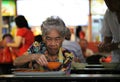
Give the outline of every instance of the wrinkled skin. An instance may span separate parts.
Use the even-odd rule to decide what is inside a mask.
[[[48,52],[49,55],[57,55],[60,48],[64,39],[62,36],[60,36],[59,32],[56,30],[52,30],[44,37],[44,41],[46,45]]]

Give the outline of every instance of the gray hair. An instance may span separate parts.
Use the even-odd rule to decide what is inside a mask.
[[[56,17],[54,16],[50,16],[52,17],[48,17],[45,21],[44,20],[41,26],[42,33],[43,37],[45,35],[53,29],[56,29],[60,34],[60,35],[64,37],[65,35],[66,26],[63,20],[57,16]]]

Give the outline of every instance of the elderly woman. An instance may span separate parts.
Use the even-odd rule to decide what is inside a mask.
[[[16,58],[15,62],[14,60],[14,65],[16,66],[20,66],[30,62],[32,61],[32,64],[28,64],[29,67],[32,66],[32,68],[36,68],[36,70],[38,66],[36,66],[36,64],[40,66],[38,67],[43,69],[41,70],[45,70],[49,71],[51,70],[47,67],[49,62],[60,62],[61,64],[59,68],[53,70],[63,70],[61,71],[69,70],[70,66],[71,63],[73,58],[73,54],[67,50],[61,47],[62,45],[62,43],[65,37],[65,31],[66,27],[63,21],[63,20],[58,17],[52,17],[54,16],[47,18],[42,24],[41,26],[43,42],[41,43],[35,42],[28,51],[28,52],[20,57]],[[32,55],[29,55],[30,54]]]

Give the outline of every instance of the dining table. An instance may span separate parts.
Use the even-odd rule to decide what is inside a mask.
[[[120,74],[75,74],[61,75],[22,75],[8,74],[3,74],[1,75],[0,76],[0,82],[5,80],[7,82],[13,82],[11,81],[15,82],[13,81],[24,82],[38,82],[42,81],[43,82],[43,81],[47,82],[51,81],[49,82],[75,82],[73,81],[77,82],[82,81],[97,82],[106,82],[104,81],[109,82],[120,82]]]
[[[0,77],[0,82],[4,81],[7,82],[81,82],[79,81],[84,82],[84,81],[89,82],[120,82],[120,69],[115,66],[111,66],[113,67],[111,68],[107,66],[107,67],[100,65],[86,65],[83,67],[80,65],[78,69],[78,64],[76,65],[77,67],[75,68],[76,67],[71,68],[71,72],[66,74],[65,72],[57,71],[45,72],[41,72],[37,71],[35,72],[31,71],[33,72],[28,71],[26,72],[22,70],[22,72],[20,71],[16,71],[20,69],[14,69],[14,71],[10,74],[1,74]],[[113,63],[112,65],[114,65]],[[117,66],[118,67],[118,64]]]

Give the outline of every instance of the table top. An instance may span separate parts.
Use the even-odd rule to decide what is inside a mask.
[[[44,79],[42,80],[47,79],[57,79],[55,80],[61,79],[65,80],[70,79],[68,80],[73,79],[71,80],[78,79],[120,79],[120,74],[76,74],[64,75],[54,76],[56,75],[48,76],[41,76],[35,75],[37,76],[30,75],[26,75],[28,76],[24,75],[18,76],[19,75],[10,74],[6,74],[4,75],[0,75],[0,80],[3,79]]]

